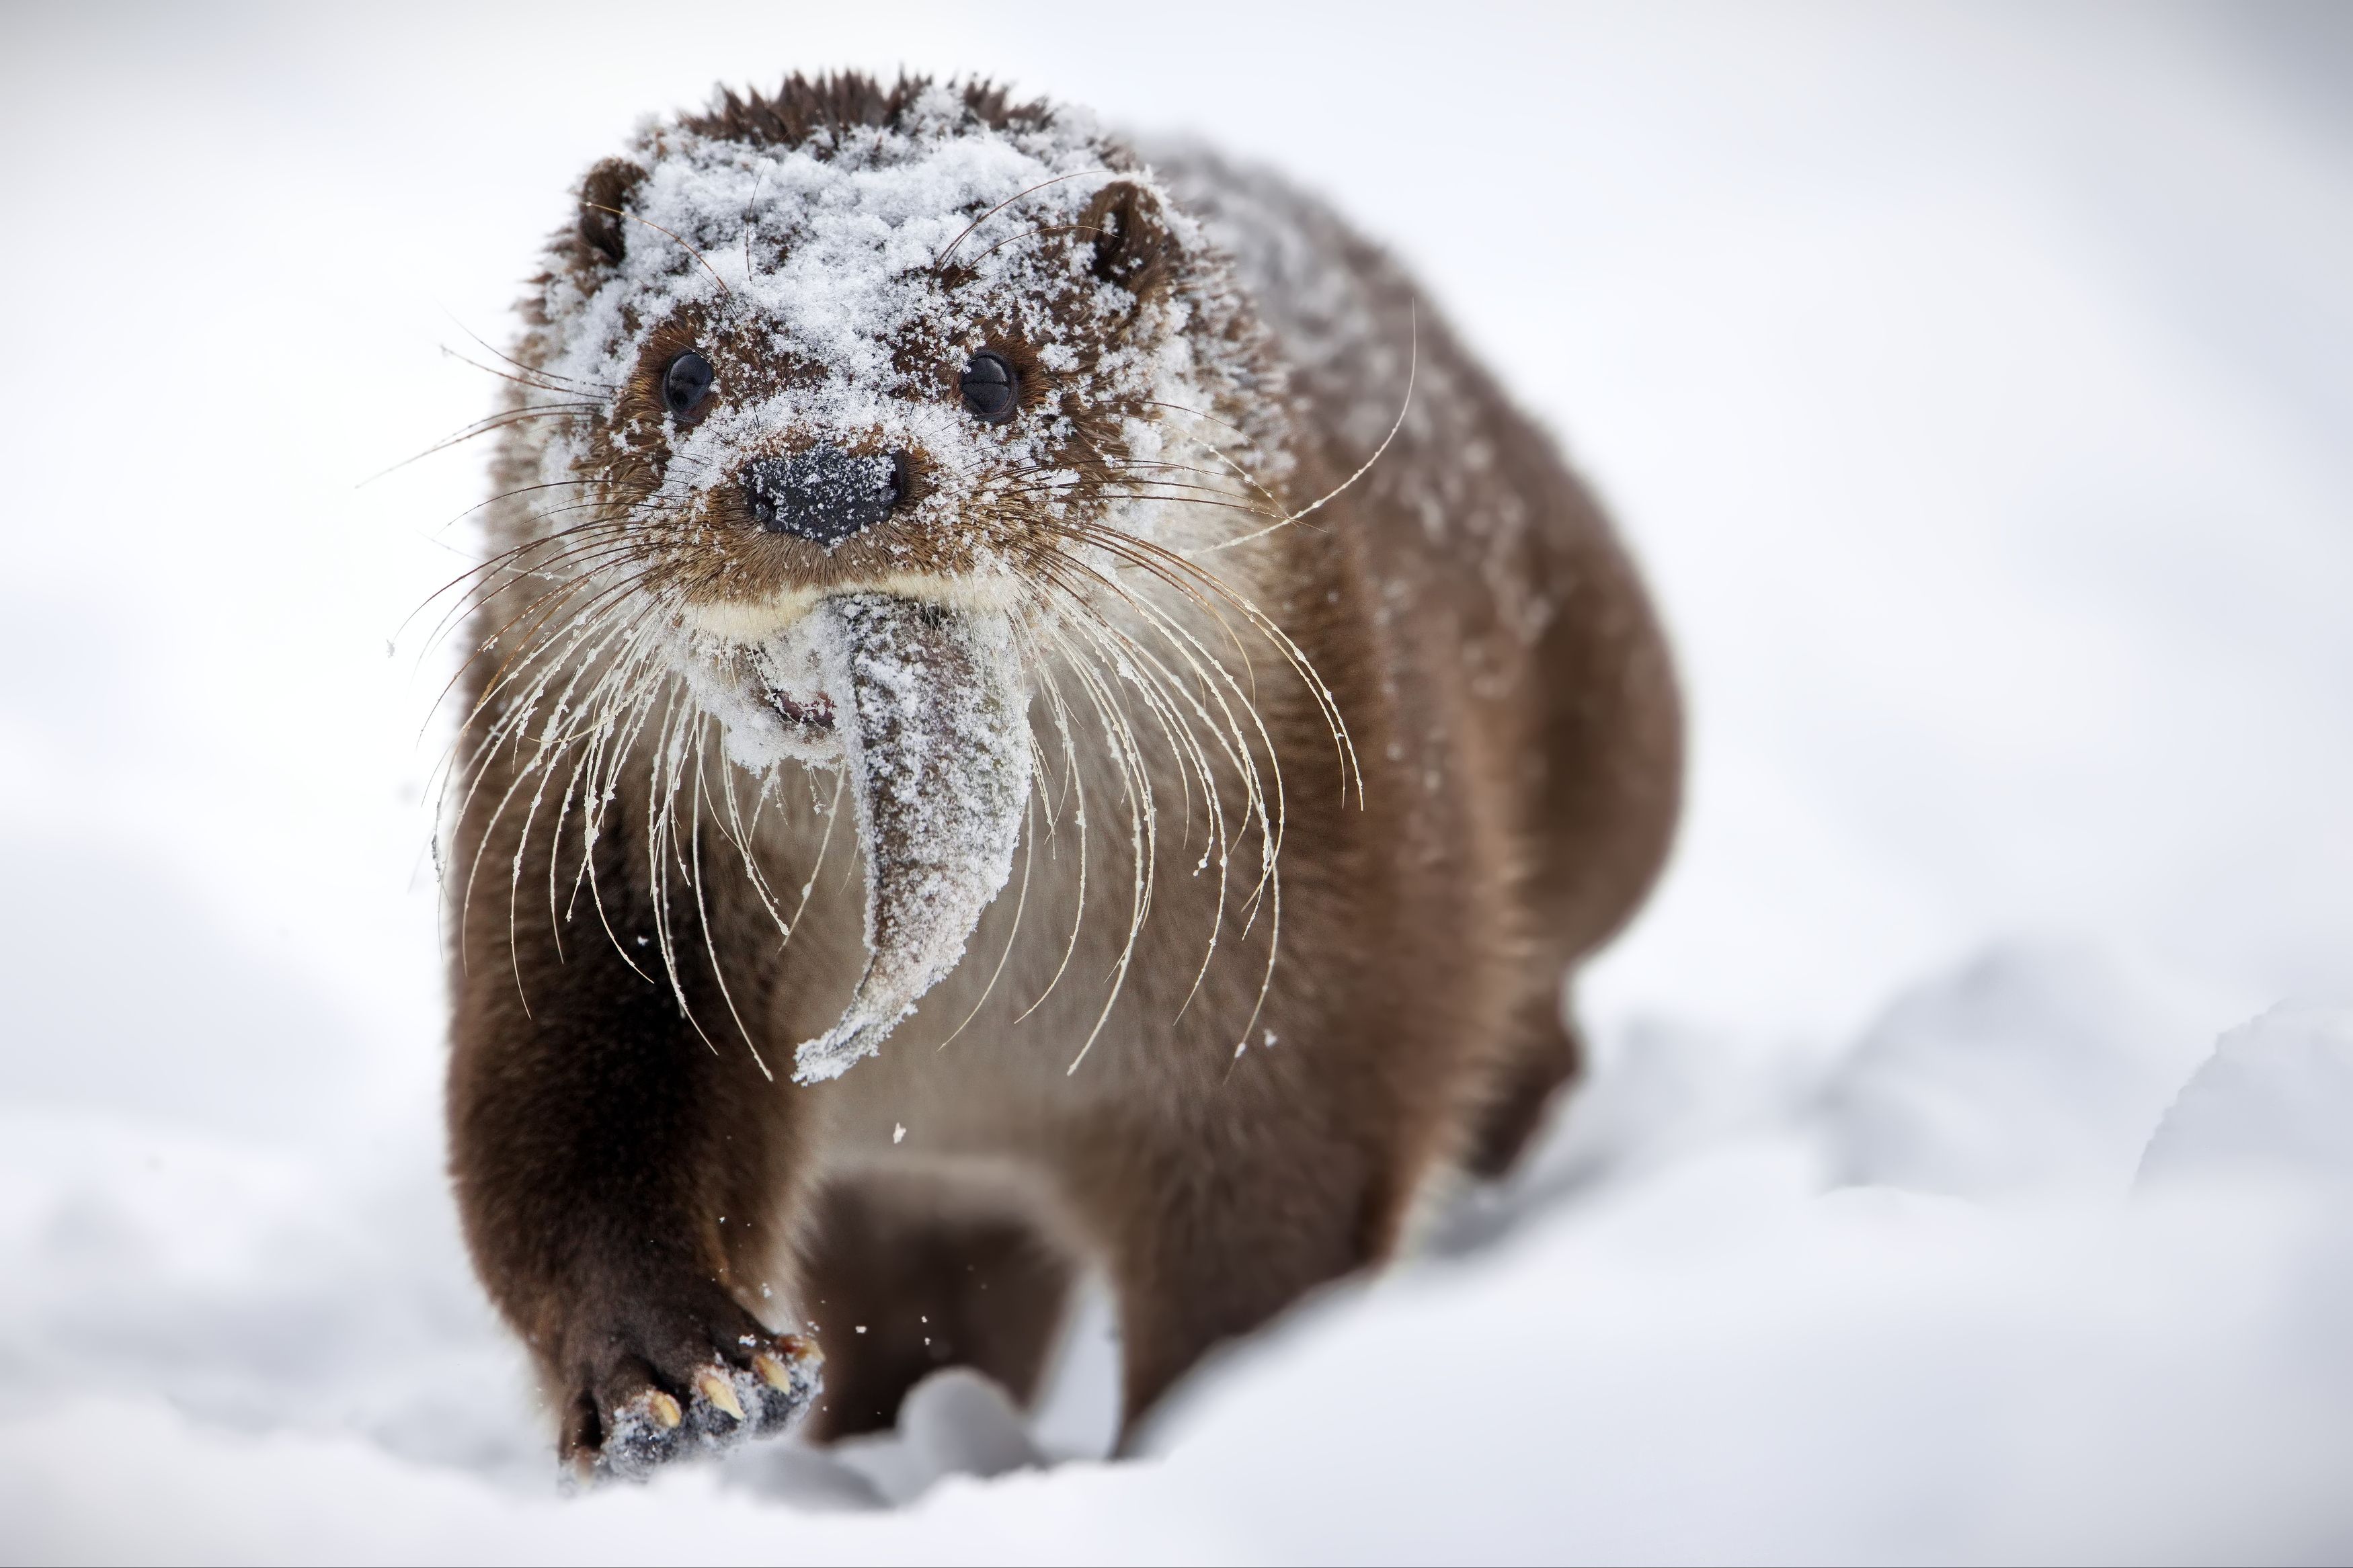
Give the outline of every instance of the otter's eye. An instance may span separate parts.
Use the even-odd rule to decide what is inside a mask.
[[[660,387],[665,405],[673,417],[684,423],[695,416],[707,398],[714,381],[714,373],[709,362],[698,352],[690,350],[675,357],[664,370]]]
[[[1012,416],[1018,402],[1018,378],[1010,362],[994,350],[982,350],[972,356],[961,374],[959,387],[968,412],[984,423],[1001,424]]]

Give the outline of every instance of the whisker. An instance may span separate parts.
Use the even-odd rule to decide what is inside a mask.
[[[585,207],[628,219],[666,236],[681,247],[718,282],[725,294],[732,299],[732,290],[702,253],[673,231],[641,216],[617,207],[584,201],[580,205]]]
[[[988,217],[1029,195],[1055,184],[1091,174],[1114,173],[1107,168],[1095,168],[1065,174],[1038,184],[1018,193],[983,212],[953,239],[944,251],[934,258],[931,269],[935,273],[939,272],[964,240]]]
[[[545,405],[501,411],[472,424],[400,461],[366,477],[353,488],[363,488],[435,454],[484,435],[539,417],[584,418],[601,411],[602,403],[584,401],[575,405]]]

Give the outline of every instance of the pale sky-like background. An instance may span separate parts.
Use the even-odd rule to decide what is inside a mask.
[[[1609,497],[1666,605],[1693,693],[1696,767],[1688,828],[1668,889],[1591,986],[1596,1005],[1830,1034],[1854,1027],[1905,977],[2018,931],[2098,934],[2252,999],[2339,984],[2353,967],[2353,729],[2332,720],[2353,706],[2353,211],[2343,17],[2324,7],[1358,7],[1187,6],[1176,25],[1146,9],[707,5],[653,15],[632,7],[16,13],[5,73],[12,198],[5,270],[25,373],[0,384],[15,487],[7,517],[26,703],[96,719],[121,756],[182,756],[160,821],[150,778],[129,810],[115,762],[58,793],[237,902],[228,925],[261,946],[320,877],[353,918],[414,929],[417,911],[363,894],[427,829],[382,798],[432,761],[414,747],[437,655],[400,619],[457,559],[426,542],[478,494],[477,453],[447,454],[354,489],[486,407],[491,386],[437,350],[505,335],[506,310],[576,174],[644,115],[804,65],[982,72],[1154,132],[1193,132],[1291,172],[1388,244]],[[309,929],[284,940],[332,964],[347,932]]]

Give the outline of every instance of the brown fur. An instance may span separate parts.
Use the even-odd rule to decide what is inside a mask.
[[[1638,580],[1592,499],[1386,258],[1312,205],[1257,184],[1378,310],[1375,339],[1309,365],[1283,363],[1301,328],[1272,298],[1256,301],[1273,333],[1252,397],[1290,422],[1290,508],[1331,491],[1372,453],[1356,405],[1395,398],[1413,359],[1419,405],[1372,473],[1305,522],[1271,534],[1252,568],[1255,598],[1329,683],[1362,770],[1358,794],[1309,688],[1280,664],[1252,669],[1287,798],[1280,960],[1246,1051],[1233,1049],[1266,956],[1269,921],[1234,919],[1197,996],[1193,984],[1219,894],[1170,821],[1153,912],[1125,988],[1084,1066],[1063,1072],[1102,1003],[1129,895],[1119,872],[1097,871],[1075,955],[1050,990],[1075,916],[1074,837],[1107,868],[1124,865],[1124,827],[1048,801],[1030,823],[1028,880],[990,907],[962,965],[876,1059],[816,1087],[769,1081],[721,1020],[739,1016],[771,1062],[828,1026],[859,970],[860,910],[839,836],[821,858],[822,805],[771,804],[749,846],[704,841],[706,907],[685,922],[679,993],[632,964],[655,930],[658,878],[641,831],[601,836],[592,853],[603,919],[453,893],[459,950],[448,1098],[453,1175],[472,1254],[495,1302],[533,1348],[571,1454],[595,1452],[619,1405],[650,1385],[687,1400],[697,1366],[746,1363],[777,1324],[809,1320],[829,1361],[827,1433],[886,1426],[913,1379],[946,1361],[975,1363],[1025,1397],[1035,1385],[1076,1268],[1101,1268],[1119,1306],[1130,1428],[1208,1348],[1257,1327],[1314,1287],[1389,1257],[1417,1194],[1439,1172],[1506,1170],[1578,1061],[1560,987],[1638,906],[1665,855],[1678,805],[1681,718],[1664,645]],[[682,123],[703,134],[799,145],[834,128],[888,124],[913,90],[839,76],[737,99]],[[492,808],[512,769],[496,762],[455,823],[453,842],[533,888],[591,851],[578,831]],[[1113,185],[1086,211],[1100,276],[1146,297],[1195,266],[1132,185]],[[828,555],[707,518],[712,549],[763,583],[854,580],[865,541]],[[741,871],[748,856],[774,889],[814,890],[782,949]],[[593,210],[563,256],[591,268],[640,237]],[[478,643],[528,611],[541,584],[492,597],[477,620]],[[641,434],[604,482],[650,486],[660,445]],[[609,162],[585,186],[594,206],[622,206],[634,169]],[[619,420],[644,425],[665,345],[622,395]],[[965,102],[992,125],[1048,112],[970,87]],[[1173,182],[1193,210],[1216,217],[1218,170]],[[1067,407],[1087,439],[1111,446],[1115,411]],[[496,658],[472,666],[470,694],[492,692]],[[642,823],[653,803],[630,797],[619,820]],[[1115,452],[1090,481],[1116,492]]]
[[[757,146],[802,147],[816,140],[821,146],[841,132],[859,128],[883,129],[899,122],[930,79],[902,77],[888,87],[858,73],[825,73],[811,79],[795,72],[772,94],[740,95],[723,88],[715,104],[704,113],[681,115],[677,123],[696,134]],[[1016,104],[1005,89],[984,81],[972,81],[960,88],[964,107],[991,130],[1047,120],[1050,111],[1041,103]]]

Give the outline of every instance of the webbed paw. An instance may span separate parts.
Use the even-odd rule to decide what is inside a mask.
[[[822,1356],[813,1341],[797,1334],[771,1334],[732,1301],[707,1303],[702,1311],[649,1312],[626,1328],[600,1336],[578,1366],[560,1438],[560,1456],[582,1479],[643,1479],[662,1463],[700,1452],[715,1452],[747,1438],[786,1432],[811,1408],[822,1388]]]

